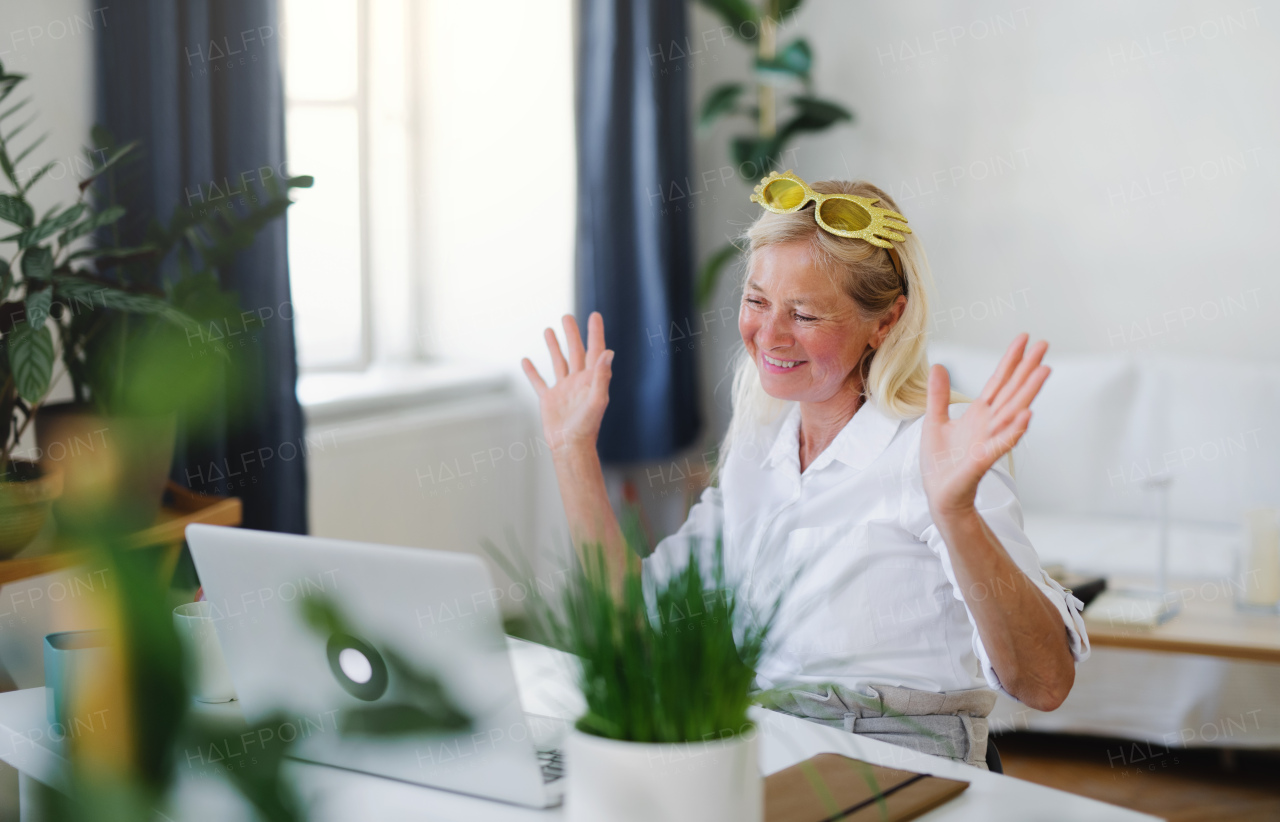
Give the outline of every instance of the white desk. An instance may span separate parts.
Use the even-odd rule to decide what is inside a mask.
[[[1153,820],[1151,816],[857,736],[770,711],[753,708],[752,717],[762,730],[761,762],[764,773],[772,773],[821,752],[838,752],[874,763],[969,781],[971,786],[956,799],[920,818],[929,822],[968,820],[1021,822],[1079,820],[1094,822]],[[364,819],[447,822],[552,822],[563,818],[562,810],[534,811],[333,768],[291,761],[286,768],[309,808],[309,819],[315,822],[358,822]],[[0,694],[0,758],[19,770],[24,819],[34,818],[32,779],[57,787],[67,766],[61,742],[52,738],[46,719],[43,687]],[[526,711],[574,718],[582,701],[571,685],[567,658],[547,648],[512,640],[512,653]],[[251,815],[219,780],[191,775],[182,780],[175,805],[184,821],[250,819]],[[200,709],[239,716],[234,702],[228,706],[204,706]]]

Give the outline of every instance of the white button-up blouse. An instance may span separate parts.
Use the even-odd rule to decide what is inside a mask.
[[[755,608],[765,608],[781,595],[782,602],[771,650],[758,671],[757,684],[765,688],[830,682],[864,692],[869,684],[895,685],[937,692],[987,686],[1004,693],[954,573],[948,547],[932,520],[922,483],[920,452],[923,417],[901,421],[885,415],[875,400],[868,400],[826,449],[801,474],[799,462],[799,406],[793,403],[777,420],[735,440],[721,466],[719,487],[708,488],[677,533],[663,540],[644,563],[646,578],[661,579],[687,562],[691,544],[705,550],[722,528],[726,574]],[[975,506],[1013,560],[1060,612],[1074,659],[1082,662],[1090,653],[1080,602],[1044,572],[1025,533],[1015,484],[1003,458],[980,480]],[[1011,589],[1012,581],[996,579],[969,592],[974,602]],[[950,405],[952,419],[961,415],[967,403]]]

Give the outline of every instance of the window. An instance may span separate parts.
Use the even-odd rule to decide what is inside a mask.
[[[438,359],[504,361],[538,344],[540,328],[571,307],[574,209],[572,0],[488,5],[430,0],[282,0],[282,21],[289,173],[314,175],[314,189],[297,191],[289,216],[289,252],[299,358],[303,371],[359,370],[387,363]],[[486,217],[486,210],[507,220],[504,225]]]
[[[313,190],[299,192],[289,216],[289,250],[300,362],[303,369],[364,368],[376,359],[405,359],[421,355],[413,337],[415,301],[409,287],[410,155],[409,80],[406,53],[408,2],[400,0],[284,0],[282,19],[286,88],[286,123],[290,173],[309,173],[317,179]],[[398,296],[394,302],[378,299],[392,292]]]

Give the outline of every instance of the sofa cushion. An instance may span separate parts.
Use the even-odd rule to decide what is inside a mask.
[[[1045,359],[1054,371],[1032,405],[1032,425],[1014,452],[1015,475],[1024,509],[1043,513],[1157,518],[1161,494],[1147,485],[1149,478],[1165,473],[1172,477],[1169,498],[1172,519],[1207,523],[1238,524],[1245,508],[1280,505],[1280,438],[1274,435],[1274,421],[1280,417],[1280,365],[1220,358],[1116,354],[1053,355]],[[956,389],[975,397],[995,368],[1002,351],[934,342],[930,347],[930,360],[947,366]]]
[[[1276,434],[1276,423],[1280,418],[1280,365],[1210,357],[1179,357],[1152,355],[1139,360],[1139,367],[1160,392],[1156,404],[1164,411],[1155,418],[1161,429],[1155,442],[1148,446],[1135,470],[1143,470],[1146,463],[1167,469],[1173,477],[1171,508],[1178,519],[1240,523],[1246,509],[1261,506],[1280,507],[1280,438]]]
[[[1126,517],[1063,515],[1029,512],[1024,515],[1024,530],[1043,564],[1061,564],[1076,572],[1088,574],[1155,577],[1158,568],[1159,546],[1159,524],[1157,520]],[[1236,578],[1235,564],[1241,538],[1241,529],[1237,526],[1209,523],[1171,521],[1169,538],[1169,573],[1172,585],[1184,586],[1187,579],[1212,580],[1217,587],[1200,593],[1202,597],[1233,596],[1236,590],[1221,581]]]
[[[1133,475],[1123,469],[1148,448],[1149,428],[1141,424],[1152,393],[1130,358],[1093,355],[1065,355],[1048,360],[1054,371],[1032,404],[1033,422],[1014,452],[1014,472],[1024,509],[1059,514],[1101,514],[1141,516],[1144,502],[1141,484],[1130,481]],[[993,372],[1003,352],[935,343],[930,349],[931,361],[943,364],[951,374],[953,387],[972,397],[977,395]]]

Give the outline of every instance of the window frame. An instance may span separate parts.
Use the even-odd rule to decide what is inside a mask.
[[[416,0],[352,0],[355,11],[356,88],[354,96],[335,100],[290,97],[286,75],[283,86],[286,125],[294,107],[329,107],[354,108],[356,117],[358,214],[360,324],[358,355],[353,359],[305,365],[299,350],[299,372],[308,374],[364,372],[382,364],[392,362],[426,363],[430,357],[425,345],[423,267],[418,226],[422,210],[421,192],[415,183],[421,171],[420,151],[415,150],[421,135],[420,65],[417,52],[412,46],[412,36],[421,20]],[[380,350],[392,346],[378,340],[376,299],[379,289],[373,263],[373,216],[371,176],[374,114],[371,103],[371,58],[375,28],[371,19],[371,6],[378,1],[398,3],[400,13],[403,62],[400,68],[404,82],[404,127],[410,183],[405,203],[410,229],[406,238],[408,287],[402,297],[408,301],[409,346],[398,355]],[[289,39],[288,3],[279,5],[283,35],[282,74],[287,74]]]

